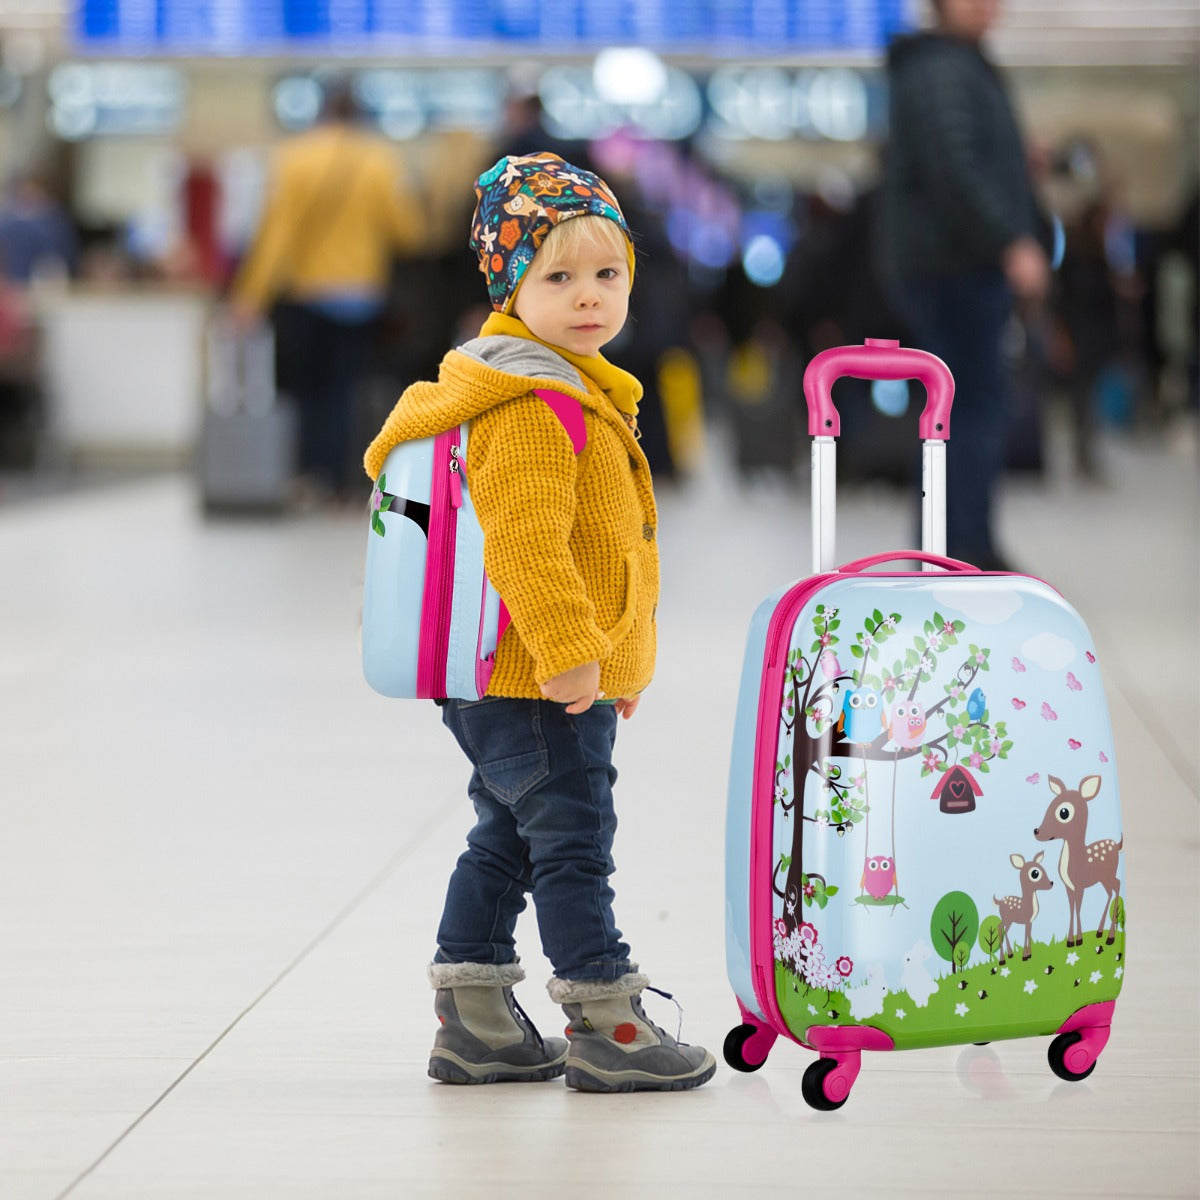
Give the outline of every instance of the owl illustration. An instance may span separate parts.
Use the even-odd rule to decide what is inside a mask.
[[[889,894],[896,885],[896,873],[894,863],[890,858],[882,856],[870,856],[865,860],[863,873],[859,889],[866,891],[873,899],[881,899]]]
[[[843,701],[842,713],[838,723],[846,742],[865,744],[874,741],[882,729],[882,715],[878,693],[872,688],[861,687],[847,691]]]
[[[982,689],[977,687],[971,693],[967,702],[967,715],[973,721],[980,721],[986,711],[986,698]]]
[[[910,749],[919,747],[922,743],[927,725],[927,718],[921,705],[915,701],[906,700],[895,703],[887,714],[887,727],[891,738],[901,748]]]

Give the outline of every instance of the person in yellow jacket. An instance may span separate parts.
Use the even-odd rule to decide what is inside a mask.
[[[281,146],[273,163],[267,202],[258,232],[233,284],[232,311],[237,325],[250,328],[273,310],[280,386],[298,401],[300,424],[300,470],[324,488],[346,492],[357,474],[350,442],[354,395],[370,362],[373,334],[385,303],[393,257],[421,246],[424,223],[418,201],[402,184],[393,151],[383,139],[358,125],[359,109],[349,86],[331,87],[320,123]]]
[[[513,617],[498,649],[488,694],[480,701],[446,700],[442,717],[474,768],[469,788],[477,819],[450,879],[430,974],[440,1024],[427,1071],[437,1080],[462,1084],[566,1078],[567,1086],[590,1092],[688,1089],[712,1078],[716,1061],[703,1047],[681,1044],[646,1017],[640,998],[649,981],[632,961],[613,917],[614,748],[618,717],[631,718],[653,673],[658,590],[657,519],[649,469],[635,438],[639,382],[599,354],[625,323],[634,267],[632,240],[616,199],[602,179],[552,154],[503,158],[478,179],[471,239],[495,310],[475,338],[445,355],[437,380],[408,387],[365,455],[366,471],[375,480],[391,447],[471,421],[466,470],[484,539],[484,566]],[[511,993],[524,975],[515,951],[515,925],[532,893],[544,951],[554,970],[548,991],[569,1016],[568,1040],[541,1037]],[[580,402],[587,442],[577,457],[567,430],[534,390],[562,391]]]

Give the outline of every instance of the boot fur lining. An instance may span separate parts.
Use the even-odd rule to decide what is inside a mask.
[[[547,989],[552,1000],[558,1004],[584,1003],[589,1001],[636,995],[649,985],[649,977],[635,971],[611,981],[574,981],[552,977],[547,984]]]
[[[511,987],[525,979],[525,972],[518,962],[503,964],[469,963],[435,963],[429,963],[427,970],[429,981],[434,989],[461,987]]]

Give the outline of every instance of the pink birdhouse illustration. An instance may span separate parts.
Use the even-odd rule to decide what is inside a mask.
[[[975,799],[983,794],[980,785],[970,771],[960,765],[956,765],[942,775],[931,797],[940,801],[940,811],[944,813],[955,814],[973,811],[976,807]]]

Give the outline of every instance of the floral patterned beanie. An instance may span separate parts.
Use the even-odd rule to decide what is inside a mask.
[[[631,281],[635,262],[630,232],[609,185],[593,173],[567,163],[559,156],[545,151],[536,155],[504,157],[475,181],[477,204],[472,222],[470,245],[478,256],[493,308],[502,313],[509,313],[526,269],[553,226],[576,216],[595,215],[614,221],[626,237]]]

